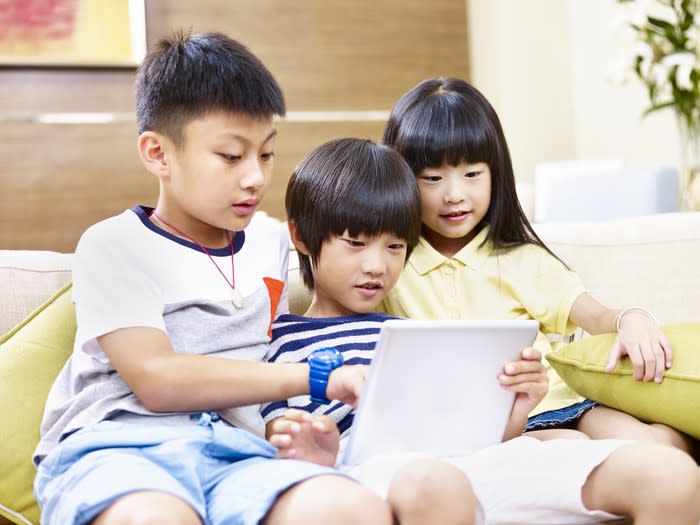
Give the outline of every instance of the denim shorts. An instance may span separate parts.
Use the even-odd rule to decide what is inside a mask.
[[[205,524],[257,525],[266,515],[279,495],[294,484],[318,475],[330,474],[341,475],[337,470],[307,462],[275,458],[276,450],[269,442],[247,431],[233,427],[218,418],[217,414],[201,413],[192,425],[178,426],[105,421],[78,431],[63,440],[39,465],[34,487],[35,496],[42,510],[42,524],[87,524],[118,498],[132,492],[147,490],[172,494],[187,502],[200,516]]]
[[[583,401],[560,409],[552,410],[538,414],[529,418],[524,431],[528,431],[557,428],[570,428],[589,410],[599,405],[597,401],[585,400]]]

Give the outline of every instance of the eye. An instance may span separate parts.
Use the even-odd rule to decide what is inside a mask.
[[[441,176],[437,175],[424,175],[419,178],[422,180],[433,183],[435,182],[439,182],[442,178]]]
[[[354,247],[360,247],[365,246],[363,242],[356,239],[348,238],[343,238],[343,242],[344,240],[349,246]]]
[[[474,178],[479,176],[482,172],[480,171],[470,171],[466,173],[465,172],[465,177],[470,178]]]
[[[274,157],[274,152],[267,152],[261,154],[261,157],[263,161],[269,161],[273,159]]]
[[[237,161],[241,159],[241,155],[232,155],[224,153],[217,154],[227,162],[233,162]]]
[[[393,243],[389,245],[389,248],[392,250],[399,251],[403,251],[406,247],[406,245],[402,243]]]

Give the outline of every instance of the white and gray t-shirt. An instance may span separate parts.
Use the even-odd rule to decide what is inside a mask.
[[[35,451],[34,460],[37,465],[67,434],[104,420],[134,420],[167,424],[194,424],[189,414],[150,412],[138,399],[118,374],[100,347],[97,337],[118,329],[139,326],[156,328],[166,332],[176,353],[204,354],[244,360],[263,360],[269,343],[273,318],[288,311],[287,286],[288,238],[278,221],[258,213],[246,230],[234,234],[235,285],[244,297],[244,307],[239,309],[232,305],[232,289],[201,247],[161,230],[148,219],[150,208],[138,207],[95,224],[84,233],[77,246],[73,271],[73,298],[76,308],[78,327],[73,353],[54,383],[48,397],[41,429],[41,439]],[[264,435],[264,425],[257,405],[218,411],[222,418],[232,424]],[[231,281],[231,249],[207,249],[225,276]],[[139,348],[133,348],[134,358],[138,358]]]

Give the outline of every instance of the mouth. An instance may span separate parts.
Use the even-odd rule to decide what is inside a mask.
[[[455,211],[447,213],[441,214],[440,213],[440,217],[446,220],[451,221],[458,221],[463,219],[467,217],[471,212],[465,211]]]
[[[260,201],[259,199],[247,199],[247,200],[236,203],[231,206],[240,214],[243,215],[249,215],[255,211]]]
[[[383,289],[383,285],[377,281],[370,281],[355,286],[359,291],[362,294],[368,297],[372,297],[379,293]]]

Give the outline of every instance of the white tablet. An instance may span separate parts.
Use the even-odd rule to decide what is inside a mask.
[[[501,387],[497,378],[504,364],[519,359],[523,349],[533,344],[540,323],[530,320],[486,321],[438,321],[390,320],[383,323],[372,363],[343,457],[343,464],[356,465],[374,456],[391,453],[415,452],[444,457],[464,455],[501,441],[515,395]]]

